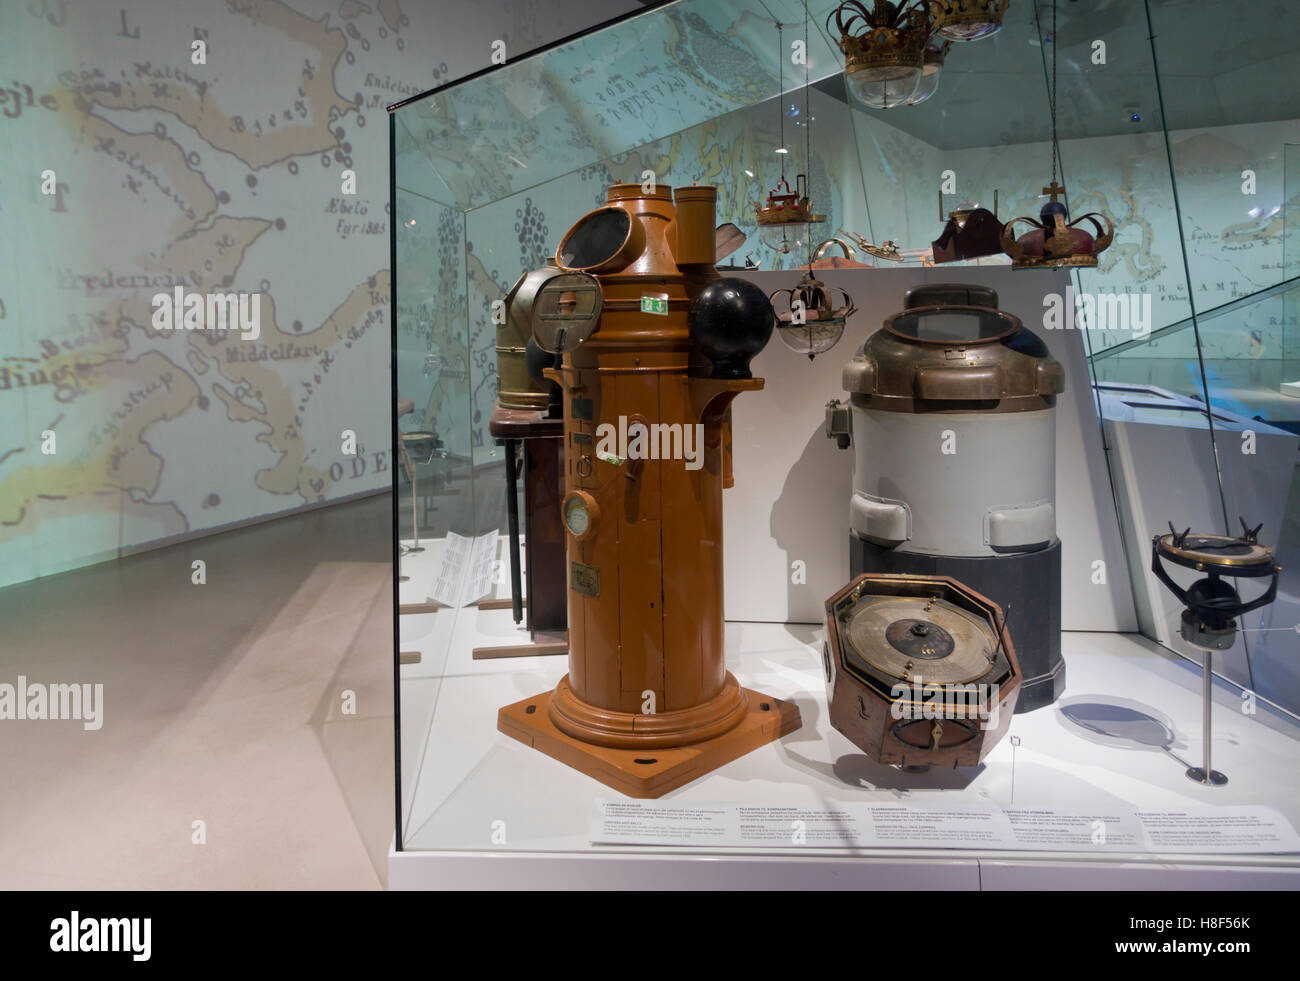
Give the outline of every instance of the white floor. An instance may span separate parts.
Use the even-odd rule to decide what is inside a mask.
[[[527,641],[507,610],[464,609],[402,617],[402,650],[421,650],[421,663],[402,667],[403,852],[390,854],[390,886],[525,887],[532,881],[584,885],[688,884],[701,859],[713,859],[702,884],[734,872],[733,882],[760,885],[773,875],[788,885],[865,882],[844,872],[849,868],[953,888],[1059,882],[1063,868],[1079,888],[1110,884],[1152,887],[1152,870],[1191,872],[1197,877],[1167,880],[1212,887],[1273,882],[1300,889],[1300,856],[1126,855],[1100,861],[1076,854],[870,851],[843,849],[747,852],[593,846],[588,839],[594,800],[619,796],[598,782],[496,732],[497,708],[553,687],[567,668],[565,656],[474,661],[472,647]],[[1013,718],[1010,734],[1019,738],[1018,749],[1005,739],[978,769],[909,774],[875,764],[829,726],[820,662],[822,629],[818,626],[728,622],[728,666],[744,684],[799,704],[803,729],[670,794],[666,800],[790,804],[851,801],[979,802],[1077,811],[1105,806],[1149,810],[1193,804],[1269,804],[1300,828],[1300,727],[1262,708],[1253,717],[1242,713],[1240,693],[1226,685],[1216,687],[1213,764],[1231,778],[1226,787],[1206,789],[1185,778],[1186,764],[1201,762],[1200,669],[1138,636],[1068,632],[1062,637],[1069,685],[1056,705]],[[1159,725],[1126,740],[1092,734],[1067,715],[1096,716],[1090,705],[1130,706],[1163,723],[1173,735],[1167,748],[1149,744]]]
[[[0,682],[103,683],[103,729],[88,732],[77,721],[0,721],[0,889],[334,889],[383,889],[393,820],[392,583],[390,498],[383,495],[282,518],[0,590]],[[207,562],[207,582],[200,587],[190,582],[193,559]]]

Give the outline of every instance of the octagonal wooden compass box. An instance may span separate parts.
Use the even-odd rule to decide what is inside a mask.
[[[912,767],[933,765],[970,766],[978,764],[1007,732],[1014,711],[1022,676],[1001,609],[989,599],[949,577],[891,574],[861,574],[826,601],[826,639],[823,654],[831,724],[876,762]]]

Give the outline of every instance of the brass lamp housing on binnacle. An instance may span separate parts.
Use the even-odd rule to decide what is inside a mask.
[[[631,796],[655,798],[800,727],[796,706],[741,686],[725,666],[723,607],[722,490],[732,483],[730,406],[737,393],[762,389],[764,380],[750,377],[746,364],[771,332],[771,305],[754,306],[751,292],[728,286],[715,270],[716,187],[609,186],[605,205],[582,218],[565,234],[555,256],[562,271],[588,273],[598,282],[602,298],[598,327],[547,374],[562,386],[566,493],[560,507],[567,531],[569,671],[554,689],[503,708],[498,715],[499,730]],[[749,338],[739,349],[701,338],[710,323]],[[726,361],[710,362],[707,351]]]
[[[554,261],[549,259],[546,266],[523,273],[507,294],[504,301],[506,316],[503,322],[496,327],[496,347],[498,382],[498,398],[501,405],[507,409],[540,410],[547,406],[547,391],[540,382],[530,377],[525,364],[527,343],[532,334],[530,314],[534,299],[547,280],[557,274]]]

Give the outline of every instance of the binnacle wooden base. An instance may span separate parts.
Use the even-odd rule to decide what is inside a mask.
[[[575,739],[558,729],[550,719],[550,700],[555,692],[549,691],[499,709],[497,730],[633,798],[657,798],[800,728],[802,722],[796,704],[743,688],[748,708],[738,724],[719,736],[679,747],[624,749],[601,746]]]

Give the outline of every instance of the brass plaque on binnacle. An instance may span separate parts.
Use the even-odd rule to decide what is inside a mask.
[[[600,594],[599,584],[600,580],[600,571],[598,567],[588,565],[575,561],[571,561],[571,587],[574,592],[593,598],[598,598]]]
[[[989,671],[997,641],[990,627],[971,614],[945,601],[921,597],[880,596],[860,599],[847,627],[848,653],[879,675],[908,681],[919,675],[923,684],[964,684],[980,678]]]

